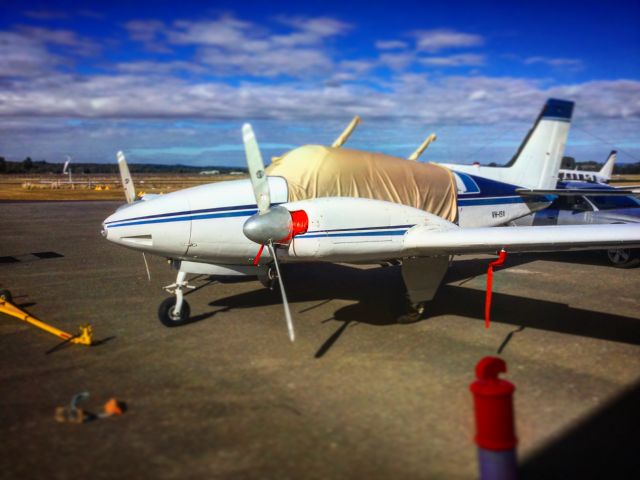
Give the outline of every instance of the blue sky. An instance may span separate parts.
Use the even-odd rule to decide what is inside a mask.
[[[458,163],[508,161],[548,96],[576,100],[575,116],[566,153],[580,160],[604,161],[610,149],[618,148],[620,162],[640,161],[640,2],[383,2],[87,2],[39,2],[4,0],[0,26],[0,155],[18,161],[27,156],[61,162],[68,153],[78,161],[112,162],[118,149],[124,149],[131,162],[182,163],[196,165],[244,165],[239,129],[244,121],[252,122],[267,157],[304,143],[330,143],[356,113],[364,118],[348,145],[406,156],[431,132],[438,133],[438,141],[430,147],[423,159]]]

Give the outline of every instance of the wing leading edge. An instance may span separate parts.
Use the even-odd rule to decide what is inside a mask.
[[[413,227],[406,233],[404,247],[408,254],[419,256],[495,253],[503,248],[510,252],[560,251],[617,248],[640,248],[640,225],[632,224],[614,224],[608,225],[550,226],[516,227],[459,228],[437,230],[422,226]]]

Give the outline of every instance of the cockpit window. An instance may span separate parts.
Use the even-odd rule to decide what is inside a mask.
[[[589,196],[589,200],[594,203],[599,210],[605,210],[625,208],[629,208],[640,207],[640,201],[634,197],[626,196]]]

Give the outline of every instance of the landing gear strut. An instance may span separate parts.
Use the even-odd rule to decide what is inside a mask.
[[[186,279],[187,272],[179,271],[175,283],[167,286],[164,289],[175,296],[165,299],[160,305],[158,312],[159,320],[167,327],[171,327],[180,326],[189,323],[190,311],[189,305],[184,298],[184,290],[196,288],[190,285]]]
[[[445,275],[449,265],[449,258],[446,256],[438,257],[418,257],[406,258],[402,260],[401,272],[406,287],[407,293],[405,308],[403,313],[397,317],[396,321],[403,324],[417,322],[424,316],[426,303],[433,299]]]

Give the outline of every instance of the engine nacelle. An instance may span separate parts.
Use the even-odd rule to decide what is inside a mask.
[[[405,233],[415,225],[430,226],[438,230],[456,228],[456,225],[430,213],[411,207],[383,201],[361,198],[339,197],[332,197],[299,201],[285,204],[288,210],[304,210],[308,218],[308,227],[306,233],[295,235],[288,249],[290,260],[316,259],[320,257],[328,261],[354,261],[381,260],[381,255],[390,258],[396,258],[402,255]]]

